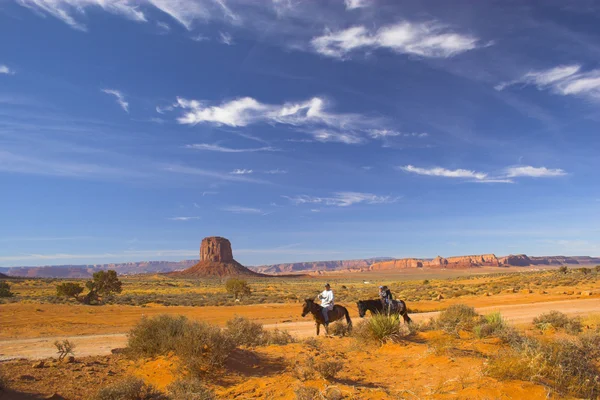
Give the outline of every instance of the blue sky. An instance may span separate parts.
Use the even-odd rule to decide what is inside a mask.
[[[484,2],[318,1],[162,0],[6,0],[0,2],[0,266],[95,263],[196,258],[202,237],[217,234],[231,239],[236,259],[250,265],[284,262],[381,256],[427,257],[482,253],[548,255],[600,255],[600,156],[600,6],[592,1],[505,4]]]

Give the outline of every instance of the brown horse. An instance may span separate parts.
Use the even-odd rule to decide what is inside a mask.
[[[326,335],[328,335],[328,328],[324,320],[322,313],[322,307],[314,302],[314,300],[310,299],[306,299],[303,306],[302,317],[304,317],[311,312],[315,321],[316,327],[316,333],[318,337],[320,330],[320,324],[325,326]],[[329,322],[334,322],[338,320],[342,320],[345,316],[349,331],[352,329],[352,322],[349,315],[348,311],[345,307],[338,305],[334,305],[333,309],[328,312]]]

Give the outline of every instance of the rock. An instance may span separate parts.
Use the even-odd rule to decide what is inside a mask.
[[[509,293],[515,293],[516,291],[516,289],[514,288],[509,288],[504,290],[506,291],[504,292]]]
[[[437,300],[441,300],[445,298],[444,297],[442,294],[439,294],[436,298]]]
[[[534,292],[530,289],[523,289],[522,288],[521,293],[528,294],[530,294]]]
[[[44,361],[39,361],[35,363],[32,366],[32,368],[44,368],[45,364]]]
[[[74,356],[70,356],[66,358],[62,361],[65,363],[73,363],[75,362],[75,358]]]
[[[34,376],[30,375],[21,375],[20,377],[19,375],[19,380],[26,381],[34,381],[37,379]]]
[[[542,294],[548,294],[547,291],[543,290],[539,290],[539,292],[537,293]]]
[[[230,240],[220,237],[207,237],[202,240],[200,251],[200,262],[186,270],[173,272],[169,273],[170,276],[186,278],[195,278],[211,276],[219,277],[234,276],[250,276],[263,277],[268,276],[253,271],[245,267],[236,261],[233,257]]]
[[[593,292],[589,291],[583,291],[582,290],[581,295],[586,296],[592,296],[593,294]]]
[[[489,297],[490,296],[493,294],[489,292],[486,292],[485,296]]]
[[[531,260],[527,255],[523,254],[520,254],[516,255],[511,255],[500,258],[500,263],[504,265],[511,266],[528,266],[532,265],[532,261]]]
[[[51,395],[45,398],[45,399],[50,400],[65,400],[65,397],[62,396],[56,393],[55,393]]]

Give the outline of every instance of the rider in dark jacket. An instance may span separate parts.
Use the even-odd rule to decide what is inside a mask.
[[[384,312],[387,314],[391,311],[392,304],[393,298],[392,294],[390,290],[387,286],[380,286],[379,289],[379,293],[383,307]]]

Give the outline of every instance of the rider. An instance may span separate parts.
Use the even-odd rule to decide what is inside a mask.
[[[328,312],[332,310],[334,305],[334,295],[329,284],[330,283],[326,283],[324,291],[317,296],[321,301],[322,310],[322,314],[325,322],[325,326],[327,327],[329,323],[329,319]]]
[[[379,286],[379,294],[383,306],[383,310],[388,314],[391,310],[392,302],[393,298],[392,294],[390,290],[387,286]]]

